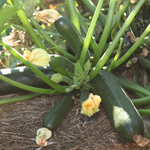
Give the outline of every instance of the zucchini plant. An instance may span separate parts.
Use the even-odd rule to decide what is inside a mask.
[[[46,9],[38,12],[35,18],[32,16],[34,11],[30,11],[33,13],[27,15],[25,4],[20,1],[22,0],[10,0],[1,6],[0,13],[7,14],[7,18],[2,20],[0,23],[0,33],[1,31],[0,41],[1,45],[5,48],[28,68],[22,72],[18,72],[12,69],[10,75],[0,74],[0,79],[3,80],[0,85],[5,84],[8,88],[12,88],[9,84],[17,87],[12,92],[12,93],[26,90],[34,93],[47,94],[63,94],[63,99],[50,110],[43,121],[43,127],[49,130],[54,131],[58,128],[63,120],[74,105],[74,101],[79,95],[81,102],[81,113],[90,117],[95,113],[99,111],[99,107],[101,100],[117,133],[126,142],[133,142],[133,137],[139,134],[144,137],[144,124],[140,115],[130,99],[122,88],[121,83],[117,81],[112,72],[123,63],[130,58],[135,51],[141,49],[144,44],[144,38],[149,34],[150,28],[149,24],[146,25],[145,29],[134,43],[126,36],[127,31],[132,30],[134,24],[133,22],[135,17],[139,12],[145,1],[146,0],[139,0],[132,11],[128,10],[131,5],[129,1],[118,2],[117,0],[110,0],[106,17],[101,11],[104,1],[100,0],[95,8],[90,0],[86,0],[82,2],[94,13],[88,27],[84,22],[84,19],[75,5],[73,0],[66,0],[69,10],[71,19],[64,16],[60,16],[56,10],[52,10]],[[21,22],[21,26],[28,32],[37,49],[27,50],[22,54],[4,41],[2,37],[2,33],[5,32],[5,23],[16,26],[18,24],[11,23],[11,18],[13,14],[17,14]],[[57,45],[55,42],[39,24],[40,21],[51,24],[54,23],[55,28],[58,33],[60,40],[65,41],[70,47],[73,53],[70,53]],[[99,41],[94,41],[94,30],[98,20],[102,24],[103,30]],[[51,54],[44,43],[41,38],[45,40],[58,54]],[[37,140],[39,145],[44,146],[47,138],[43,139],[45,136],[38,136]],[[117,48],[116,56],[111,61],[110,58]],[[10,91],[1,90],[3,94],[10,94]],[[45,69],[38,68],[46,65],[52,66]],[[128,11],[127,19],[124,13],[125,11]],[[9,7],[12,13],[7,13]],[[33,83],[29,81],[33,79]],[[29,0],[26,1],[30,4]],[[144,91],[148,92],[145,88]],[[121,55],[119,55],[121,50]]]

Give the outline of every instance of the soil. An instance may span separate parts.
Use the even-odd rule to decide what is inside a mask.
[[[61,100],[62,96],[43,95],[39,97],[32,100],[10,104],[0,106],[0,150],[41,150],[39,149],[46,150],[136,150],[141,149],[133,143],[127,144],[120,140],[120,139],[113,129],[110,121],[102,105],[100,107],[100,111],[96,113],[93,117],[89,118],[86,117],[80,113],[81,107],[79,102],[74,106],[66,117],[63,121],[61,125],[57,130],[53,132],[53,136],[48,140],[48,145],[44,147],[39,147],[36,143],[35,139],[37,130],[41,128],[44,117],[55,104],[60,100]],[[8,95],[11,96],[17,96],[15,95]],[[1,99],[5,97],[1,96]]]

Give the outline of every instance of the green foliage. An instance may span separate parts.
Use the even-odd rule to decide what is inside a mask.
[[[6,22],[8,22],[8,21],[17,11],[18,10],[14,7],[10,6],[3,6],[0,10],[0,14],[2,14],[0,18],[0,33],[1,33],[4,27],[3,27]]]
[[[0,3],[0,8],[3,6],[6,1],[7,0],[1,0]]]
[[[23,5],[24,5],[25,13],[27,17],[27,18],[31,17],[36,10],[35,9],[35,5],[36,7],[37,0],[26,0]]]

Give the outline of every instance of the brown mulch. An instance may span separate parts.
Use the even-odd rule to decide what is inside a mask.
[[[127,144],[123,143],[114,131],[112,127],[108,117],[102,105],[100,107],[100,111],[90,118],[86,118],[84,115],[80,114],[80,102],[78,102],[63,121],[60,127],[54,132],[52,137],[48,141],[48,145],[45,147],[40,147],[36,144],[35,139],[36,135],[36,131],[41,127],[44,117],[48,112],[62,97],[62,96],[43,95],[39,97],[32,100],[10,104],[0,106],[0,150],[131,150],[136,150],[141,149],[134,144]]]

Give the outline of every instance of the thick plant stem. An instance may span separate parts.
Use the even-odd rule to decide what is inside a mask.
[[[0,100],[0,105],[8,104],[13,103],[22,102],[20,101],[30,100],[37,97],[41,95],[41,94],[36,93],[32,93],[30,94],[25,95],[14,97],[8,98]]]
[[[33,72],[43,80],[43,81],[56,90],[60,92],[65,93],[65,86],[62,86],[53,82],[42,72],[36,67],[28,61],[17,51],[10,46],[3,42],[1,42],[2,46],[3,46],[8,50],[10,50],[8,51],[18,59],[30,69],[31,69],[32,73]]]
[[[103,33],[102,34],[100,41],[98,45],[98,47],[95,53],[92,65],[94,67],[97,63],[103,51],[105,46],[110,33],[111,28],[109,27],[112,25],[113,17],[115,9],[116,4],[116,0],[110,0],[110,4],[109,11],[107,17],[106,22]]]
[[[78,17],[75,4],[74,0],[66,0],[67,5],[68,5],[70,16],[72,22],[75,26],[80,33],[80,26]]]
[[[91,0],[82,0],[82,1],[91,12],[94,13],[96,9],[96,7]],[[105,26],[106,19],[104,14],[101,12],[100,11],[98,18],[103,27]]]
[[[22,9],[20,5],[21,5],[19,0],[12,0],[12,2],[14,6],[19,8],[17,12],[18,15],[24,26],[32,39],[35,44],[38,48],[42,48],[46,50],[46,48],[42,42],[41,41],[39,37],[36,33],[31,25],[28,20],[26,16],[24,11]]]
[[[137,38],[138,35],[137,28],[135,22],[134,18],[130,25],[132,31]],[[128,17],[132,11],[132,4],[130,3],[127,8],[126,13]]]
[[[140,37],[130,49],[117,61],[115,63],[113,67],[114,68],[118,67],[120,65],[131,56],[131,55],[137,48],[141,43],[150,31],[150,24],[145,30],[141,36]]]
[[[58,91],[52,89],[48,89],[38,88],[30,86],[20,83],[17,82],[6,77],[2,75],[0,75],[0,80],[2,80],[12,85],[22,89],[28,91],[36,93],[47,94],[59,94],[59,92],[56,92]]]
[[[72,55],[70,54],[66,51],[59,47],[47,34],[44,30],[39,24],[33,17],[30,17],[30,19],[33,25],[43,37],[47,42],[49,44],[53,47],[52,48],[56,49],[54,50],[56,51],[60,54],[64,56],[74,62],[76,62],[77,59]]]
[[[82,16],[79,12],[77,9],[77,11],[78,15],[81,28],[84,34],[85,34],[85,36],[88,31],[88,27],[84,21]],[[90,45],[91,48],[94,53],[96,52],[97,46],[96,42],[95,41],[93,38],[91,38]]]
[[[95,26],[95,25],[97,21],[98,16],[100,12],[103,2],[103,0],[99,0],[99,2],[97,6],[92,20],[88,31],[85,39],[83,47],[81,53],[80,58],[80,62],[82,69],[84,66],[84,65],[88,49],[91,39]]]
[[[148,115],[149,117],[150,113],[150,109],[137,109],[137,110],[140,114],[141,115]]]
[[[110,72],[112,69],[114,64],[117,60],[119,56],[122,45],[123,39],[122,37],[120,40],[120,43],[116,54],[113,61],[112,61],[110,66],[108,67],[107,72]]]
[[[150,104],[150,96],[146,96],[148,97],[144,97],[136,99],[132,99],[132,101],[135,106],[139,105]]]
[[[124,12],[125,12],[130,2],[129,0],[125,1],[124,0],[122,7],[122,11],[120,12],[120,8],[113,18],[113,22],[111,28],[111,30],[113,30],[117,22],[119,14],[120,13],[121,13],[120,16],[122,16]]]
[[[118,73],[115,77],[121,85],[123,87],[130,90],[137,92],[146,96],[150,96],[150,91],[144,88],[138,84],[124,77],[119,74]]]
[[[125,32],[128,27],[134,18],[136,14],[137,14],[139,10],[142,6],[145,0],[140,0],[139,2],[133,10],[129,17],[128,17],[126,21],[121,28],[117,34],[109,47],[98,62],[96,66],[94,67],[89,76],[90,78],[89,80],[91,81],[99,72],[105,64],[109,58],[113,51],[117,45],[120,39]]]

